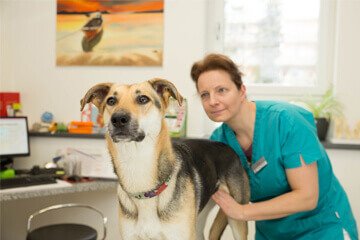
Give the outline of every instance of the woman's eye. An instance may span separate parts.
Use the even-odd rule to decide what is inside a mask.
[[[200,93],[200,98],[203,99],[207,98],[209,95],[208,93],[202,93],[201,95]]]
[[[116,104],[117,100],[115,97],[109,97],[107,100],[107,105],[112,106],[114,106]]]
[[[139,96],[137,98],[137,102],[140,104],[144,104],[148,103],[150,99],[146,96],[144,95]]]
[[[218,89],[219,94],[220,93],[222,93],[226,92],[226,89],[225,88],[222,88]]]

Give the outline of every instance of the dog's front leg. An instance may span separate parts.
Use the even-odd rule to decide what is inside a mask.
[[[166,240],[198,240],[196,232],[196,230],[194,222],[181,221],[179,219],[170,224],[164,224],[163,227],[163,233],[165,237]]]
[[[135,228],[135,222],[126,218],[121,218],[119,219],[120,223],[120,232],[121,240],[136,240],[138,239],[136,235],[134,234],[136,233]]]
[[[248,230],[247,222],[245,221],[240,221],[229,218],[228,217],[228,222],[231,228],[233,235],[235,239],[236,240],[247,240]]]
[[[210,199],[198,216],[197,220],[197,224],[196,229],[197,235],[196,239],[199,240],[205,240],[204,233],[204,232],[206,221],[210,212],[214,207],[215,206],[215,202],[211,199]]]
[[[173,227],[175,228],[168,228],[163,232],[165,237],[163,238],[166,240],[198,240],[195,228],[191,229],[180,229],[179,225],[175,226]]]

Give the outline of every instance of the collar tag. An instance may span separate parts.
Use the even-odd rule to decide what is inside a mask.
[[[254,173],[256,174],[266,166],[267,166],[267,162],[265,158],[263,157],[262,156],[259,160],[254,163],[251,167]]]

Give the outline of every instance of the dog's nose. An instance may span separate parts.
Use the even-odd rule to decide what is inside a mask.
[[[129,123],[130,119],[130,115],[128,113],[120,112],[122,113],[117,113],[113,114],[111,118],[111,123],[112,121],[113,126],[118,127],[123,127],[127,125]]]

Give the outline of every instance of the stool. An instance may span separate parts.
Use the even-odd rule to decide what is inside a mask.
[[[103,223],[103,240],[106,238],[106,226],[107,218],[98,210],[90,206],[80,204],[71,203],[67,204],[62,204],[50,206],[46,208],[40,210],[34,213],[28,218],[27,229],[27,240],[62,240],[66,239],[77,240],[97,240],[97,231],[93,228],[89,226],[81,224],[71,223],[65,223],[49,225],[44,226],[31,230],[31,222],[34,217],[49,211],[56,210],[62,208],[70,208],[75,207],[86,208],[94,211],[100,215],[102,219]]]

